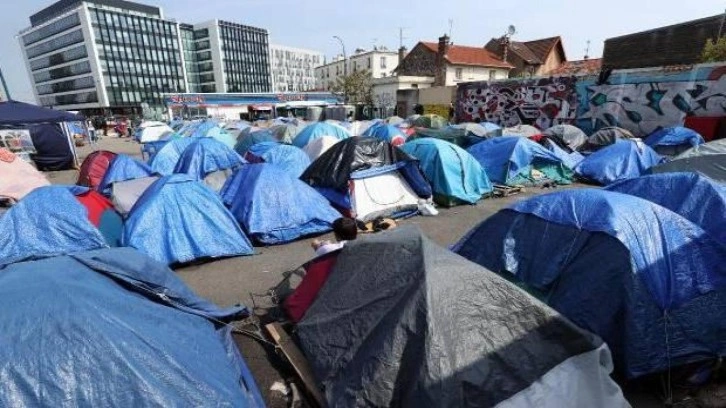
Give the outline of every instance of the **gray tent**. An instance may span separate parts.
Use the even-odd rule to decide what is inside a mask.
[[[708,177],[715,181],[722,183],[726,183],[726,139],[721,139],[696,146],[684,152],[677,156],[671,161],[655,167],[648,170],[652,173],[677,172],[696,172]]]
[[[630,139],[634,138],[632,133],[625,129],[617,127],[605,127],[600,129],[587,138],[587,141],[581,145],[579,150],[585,152],[593,152],[610,145],[614,144],[619,139],[624,139],[622,138]]]
[[[683,152],[674,158],[674,160],[703,156],[708,155],[722,155],[726,154],[726,139],[719,139],[703,144],[697,145]]]
[[[300,342],[330,407],[371,406],[452,407],[469,406],[610,407],[627,405],[618,386],[609,377],[612,366],[609,350],[601,340],[579,329],[556,312],[502,278],[431,242],[414,227],[402,227],[393,231],[350,241],[342,251],[330,276],[297,328]]]
[[[543,135],[549,137],[559,146],[569,152],[578,150],[580,146],[586,143],[587,137],[585,133],[580,129],[572,125],[562,124],[550,127],[543,132]]]

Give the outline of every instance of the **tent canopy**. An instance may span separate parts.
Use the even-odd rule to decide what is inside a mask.
[[[84,186],[97,189],[101,183],[111,163],[116,156],[116,153],[103,150],[99,150],[91,153],[85,158],[81,166],[76,184],[80,186]]]
[[[687,145],[691,147],[704,143],[703,137],[695,131],[684,127],[677,126],[675,127],[669,127],[660,129],[654,132],[643,141],[651,147],[662,146],[670,146]]]
[[[133,247],[166,264],[191,262],[196,259],[245,255],[253,254],[252,246],[233,217],[223,205],[220,199],[213,191],[187,175],[177,174],[163,177],[150,186],[132,208],[125,225],[122,241],[122,245]]]
[[[30,124],[66,122],[79,122],[85,120],[85,117],[68,112],[50,109],[26,103],[11,100],[4,102],[0,102],[0,127]]]
[[[98,186],[98,191],[106,195],[110,194],[111,187],[113,183],[147,177],[153,175],[152,169],[146,164],[127,155],[121,154],[117,154],[111,161],[101,181]]]
[[[605,185],[621,180],[632,178],[645,174],[647,170],[661,162],[662,158],[648,146],[639,142],[628,140],[617,140],[617,141],[589,155],[575,167],[575,172],[579,177]]]
[[[401,147],[403,151],[418,159],[420,168],[431,184],[434,194],[434,199],[439,205],[449,206],[466,203],[473,204],[480,200],[483,195],[491,192],[493,188],[483,168],[468,152],[453,144],[445,141],[431,138],[423,138],[408,142]]]
[[[616,356],[616,367],[629,378],[662,371],[669,367],[726,355],[726,340],[723,336],[726,326],[722,313],[712,313],[707,310],[723,310],[726,305],[726,248],[698,226],[665,208],[634,196],[598,189],[578,189],[537,196],[517,203],[510,209],[502,210],[473,229],[454,248],[455,252],[520,284],[580,326],[601,336]],[[664,333],[670,340],[669,344],[663,341]]]
[[[312,188],[282,169],[272,164],[262,163],[243,166],[227,182],[220,193],[225,204],[250,237],[264,244],[278,244],[292,241],[303,236],[330,231],[333,221],[340,217],[339,213],[331,207],[327,200]]]
[[[177,162],[174,173],[186,174],[196,178],[198,180],[202,180],[211,173],[219,171],[228,170],[233,171],[246,162],[236,152],[224,144],[212,138],[206,137],[193,139],[195,140],[186,147]]]
[[[457,145],[463,148],[466,148],[472,145],[480,142],[486,139],[471,134],[471,133],[464,129],[452,127],[448,127],[440,129],[416,128],[414,132],[408,140],[422,138],[433,138],[443,140]]]
[[[163,175],[170,175],[174,173],[174,170],[182,154],[186,148],[197,140],[193,138],[180,138],[171,140],[163,145],[150,160],[149,165],[154,172]]]
[[[504,136],[487,140],[471,146],[467,150],[481,165],[485,170],[490,180],[495,183],[511,185],[526,184],[532,184],[543,178],[538,176],[538,172],[548,179],[556,182],[565,184],[570,182],[572,177],[572,171],[564,165],[561,159],[538,144],[524,137],[510,136]]]
[[[395,146],[400,146],[404,144],[407,136],[396,126],[381,122],[370,127],[361,135],[375,137],[388,142]]]
[[[589,136],[586,142],[580,146],[580,151],[587,152],[593,152],[613,144],[618,140],[623,139],[632,139],[635,137],[628,130],[618,127],[604,127]]]
[[[171,270],[129,248],[104,249],[11,265],[0,273],[0,297],[2,303],[0,325],[3,335],[0,365],[14,368],[6,372],[0,385],[0,406],[128,406],[151,405],[193,406],[227,405],[231,402],[240,407],[263,407],[264,403],[255,382],[235,346],[228,328],[218,323],[248,313],[242,308],[221,309],[194,294]]]
[[[325,122],[316,122],[306,126],[305,128],[300,131],[293,141],[293,145],[302,148],[315,139],[325,136],[329,136],[341,140],[349,138],[350,134],[347,130],[340,126],[338,126]]]
[[[620,390],[609,377],[610,356],[602,341],[584,332],[554,311],[505,280],[433,243],[414,227],[404,226],[392,231],[359,238],[343,247],[325,284],[297,327],[301,346],[319,383],[324,388],[327,406],[356,406],[361,400],[371,406],[452,407],[472,405],[485,406],[527,406],[536,400],[540,406],[625,406]],[[573,358],[589,360],[581,366],[569,365]],[[544,375],[557,378],[555,382],[541,381]]]
[[[249,162],[258,163],[262,162],[271,164],[282,169],[295,178],[299,178],[307,168],[311,162],[307,154],[301,149],[295,146],[282,144],[275,142],[264,142],[253,145],[248,151],[245,157]]]
[[[266,129],[256,130],[256,131],[240,133],[237,142],[234,147],[234,150],[243,157],[251,147],[256,144],[266,142],[277,142],[278,140],[270,129]]]
[[[530,137],[541,134],[543,132],[536,127],[531,125],[522,124],[502,129],[502,136],[513,136]]]
[[[552,126],[541,133],[547,137],[553,140],[557,145],[568,153],[571,153],[578,150],[587,140],[586,134],[580,129],[575,126],[564,124]]]

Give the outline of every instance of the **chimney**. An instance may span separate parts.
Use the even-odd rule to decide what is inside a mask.
[[[446,63],[445,59],[448,51],[449,45],[449,37],[446,35],[439,38],[437,53],[435,59],[435,80],[433,86],[445,86],[446,82]]]
[[[398,60],[400,65],[406,55],[406,52],[407,50],[405,46],[401,46],[398,50]]]

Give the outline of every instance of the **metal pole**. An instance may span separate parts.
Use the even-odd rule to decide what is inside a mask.
[[[342,49],[344,61],[343,60],[344,66],[343,74],[345,79],[347,80],[348,73],[347,62],[347,56],[344,43],[342,39],[338,36],[333,36],[333,38],[337,40],[340,44]],[[348,92],[347,85],[344,81],[344,101],[347,105],[348,101]]]

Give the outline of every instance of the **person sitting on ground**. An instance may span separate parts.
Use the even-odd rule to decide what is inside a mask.
[[[337,242],[323,241],[316,239],[312,241],[311,245],[317,256],[321,256],[331,252],[342,248],[347,241],[354,240],[357,238],[358,227],[354,218],[343,217],[333,221],[333,231]]]

